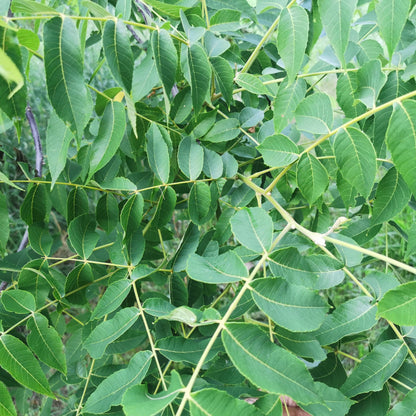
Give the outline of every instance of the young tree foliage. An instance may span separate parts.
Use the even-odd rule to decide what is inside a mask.
[[[413,51],[416,40],[416,10],[415,1],[359,0],[232,0],[89,0],[68,2],[57,0],[2,0],[0,14],[0,416],[24,414],[179,416],[281,415],[285,407],[295,405],[311,416],[376,415],[408,415],[416,410],[416,228],[416,64]]]

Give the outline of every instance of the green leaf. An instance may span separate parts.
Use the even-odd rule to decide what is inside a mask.
[[[88,195],[83,187],[75,187],[69,192],[67,199],[67,224],[71,223],[73,219],[88,212],[89,206]]]
[[[133,74],[133,67],[134,61],[128,34],[124,23],[120,20],[107,20],[104,27],[103,38],[103,46],[105,57],[111,72],[115,80],[129,92],[131,91]]]
[[[51,188],[55,183],[65,166],[67,158],[70,143],[74,137],[69,127],[57,116],[53,111],[50,117],[46,134],[46,152],[48,165],[52,180]]]
[[[10,84],[15,82],[16,85],[6,98],[8,99],[12,98],[14,94],[15,94],[23,87],[24,83],[24,78],[12,59],[7,55],[3,49],[0,49],[0,75]]]
[[[233,86],[234,74],[233,70],[228,62],[224,58],[220,57],[211,57],[210,60],[214,72],[215,80],[218,86],[218,88],[227,104],[229,105],[232,101],[233,97]]]
[[[390,59],[400,39],[402,31],[405,25],[411,2],[410,0],[391,1],[387,0],[379,0],[376,4],[375,9],[377,21],[381,36],[386,43]]]
[[[276,335],[280,345],[281,345],[288,350],[301,357],[310,358],[314,360],[321,361],[326,359],[326,355],[325,351],[321,346],[312,333],[302,333],[289,331],[285,329],[278,326],[274,326],[274,331]]]
[[[33,14],[36,13],[57,13],[53,8],[38,2],[30,0],[13,0],[11,10],[15,13]]]
[[[163,183],[167,183],[169,178],[170,166],[170,158],[169,149],[167,144],[163,136],[161,131],[156,124],[152,123],[146,135],[147,141],[147,155],[150,167],[158,179]]]
[[[380,60],[374,60],[364,64],[357,72],[357,89],[355,92],[355,96],[369,108],[374,108],[376,105],[376,101],[382,88],[387,81],[387,77],[382,70]]]
[[[237,137],[240,132],[239,128],[240,124],[238,119],[232,118],[228,118],[230,119],[221,120],[215,123],[214,127],[204,136],[203,140],[215,143],[224,142],[231,140]]]
[[[221,416],[225,415],[230,416],[238,416],[242,415],[247,416],[260,416],[264,414],[253,405],[251,405],[245,401],[236,398],[223,391],[212,388],[207,388],[198,391],[191,394],[190,408],[191,416],[204,416],[208,414],[214,416]]]
[[[35,313],[29,320],[26,327],[31,331],[27,338],[27,342],[30,348],[40,360],[49,366],[56,369],[65,375],[67,370],[63,344],[61,338],[55,329],[48,324],[48,319],[40,313]]]
[[[391,153],[395,166],[409,187],[413,194],[416,194],[416,134],[415,136],[416,127],[415,123],[416,117],[416,102],[408,100],[396,105],[391,116],[386,134],[386,139],[387,145]]]
[[[109,285],[104,294],[99,301],[92,314],[90,320],[99,319],[112,312],[117,309],[128,295],[131,289],[131,281],[126,279],[122,279],[114,282]]]
[[[128,416],[133,416],[137,415],[137,404],[140,403],[140,409],[141,413],[148,416],[152,416],[158,414],[176,398],[182,389],[183,387],[180,376],[175,370],[172,370],[169,387],[167,390],[154,395],[150,395],[146,385],[138,385],[130,387],[123,396],[122,403],[124,413]]]
[[[377,168],[376,155],[374,148],[369,138],[362,131],[355,128],[350,127],[340,131],[335,138],[334,147],[335,158],[342,175],[364,198],[368,197],[372,189],[374,182]]]
[[[398,172],[395,167],[391,167],[379,183],[377,187],[373,209],[373,215],[371,219],[372,224],[378,224],[389,220],[401,212],[405,207],[409,201],[411,196],[411,193],[405,182]]]
[[[110,101],[107,105],[103,114],[98,134],[91,146],[90,158],[89,179],[93,176],[93,174],[106,165],[116,153],[119,148],[125,131],[126,123],[126,119],[124,106],[120,102]]]
[[[416,388],[415,388],[409,392],[400,402],[396,403],[392,409],[388,412],[386,416],[397,416],[410,415],[414,415],[415,410],[416,406]]]
[[[239,211],[230,220],[232,231],[239,242],[249,249],[257,253],[264,253],[268,252],[272,244],[273,232],[273,222],[271,218],[264,209],[256,207],[252,208],[246,208]]]
[[[167,223],[171,221],[172,217],[177,201],[177,197],[176,193],[172,187],[168,186],[164,190],[161,195],[158,204],[157,209],[154,215],[152,224],[153,223],[156,227],[160,228],[167,224]]]
[[[316,388],[318,392],[321,396],[325,398],[324,402],[317,404],[311,404],[302,406],[302,408],[312,415],[327,416],[340,415],[344,415],[348,414],[349,409],[354,402],[343,395],[337,388],[333,388],[324,383],[316,382]]]
[[[398,286],[400,283],[397,278],[393,275],[388,273],[383,273],[378,271],[374,271],[366,276],[362,281],[371,288],[375,296],[378,300],[382,298],[386,292]]]
[[[276,133],[280,133],[291,121],[293,118],[294,112],[306,94],[306,83],[302,78],[298,78],[294,83],[288,84],[284,82],[280,84],[274,103],[274,125]]]
[[[111,342],[115,340],[130,328],[135,323],[139,316],[139,310],[134,307],[127,307],[117,312],[112,318],[105,321],[96,326],[86,340],[85,339],[84,345],[91,357],[97,359],[102,357],[106,348]]]
[[[17,416],[17,413],[11,396],[10,395],[6,386],[1,380],[0,383],[0,415],[3,416]]]
[[[366,108],[364,104],[358,100],[357,94],[356,92],[358,87],[357,72],[347,72],[340,75],[337,81],[336,92],[337,101],[344,113],[346,117],[350,118],[354,118],[365,112]]]
[[[372,351],[362,359],[361,363],[357,365],[340,389],[347,397],[353,397],[360,394],[372,391],[377,391],[382,390],[384,384],[400,367],[404,361],[407,355],[407,351],[406,344],[402,341],[397,339],[385,341],[380,344],[376,345]]]
[[[298,161],[296,173],[296,178],[299,189],[310,205],[311,205],[321,196],[328,186],[329,182],[328,173],[323,165],[316,157],[309,153],[304,153]]]
[[[44,58],[46,77],[48,92],[51,103],[57,114],[64,121],[70,123],[72,130],[77,132],[78,137],[81,137],[83,130],[87,123],[92,112],[92,103],[90,95],[84,82],[83,73],[83,62],[79,37],[77,29],[73,20],[68,18],[54,17],[45,23],[44,28],[44,49],[45,53]]]
[[[10,230],[9,225],[9,215],[6,196],[0,192],[0,252],[5,250],[9,237]],[[222,167],[221,169],[221,175],[222,173]]]
[[[189,215],[192,222],[198,225],[204,224],[209,218],[210,209],[211,201],[211,194],[209,186],[204,182],[195,182],[193,185],[189,194],[188,205]]]
[[[168,32],[164,28],[153,32],[151,40],[152,48],[156,64],[157,71],[167,95],[169,94],[175,82],[175,78],[178,61],[176,49]]]
[[[1,297],[1,301],[7,311],[13,312],[19,314],[27,314],[35,311],[36,307],[35,299],[30,292],[18,289],[10,290],[3,293]]]
[[[327,315],[320,329],[316,331],[315,336],[322,345],[328,345],[332,344],[346,336],[359,333],[367,330],[371,328],[377,323],[376,316],[376,304],[371,305],[369,301],[373,300],[364,296],[359,296],[343,303],[331,314]]]
[[[129,20],[131,15],[131,0],[117,0],[116,8],[115,13],[116,16],[121,15],[121,17],[125,19],[125,20]]]
[[[304,363],[291,353],[271,342],[267,334],[253,324],[239,323],[227,323],[222,333],[222,338],[225,349],[231,360],[240,373],[244,375],[249,381],[258,387],[271,393],[287,395],[300,404],[318,403],[324,400],[318,394],[313,380]]]
[[[185,10],[189,7],[179,4],[173,4],[158,0],[146,0],[146,3],[155,8],[157,11],[167,15],[172,18],[179,19],[180,15],[180,10]]]
[[[309,19],[307,13],[304,8],[295,4],[290,8],[285,8],[281,13],[277,33],[277,47],[280,55],[284,63],[288,75],[289,83],[293,82],[299,70],[301,69],[307,44],[308,38]]]
[[[257,76],[251,74],[243,73],[239,73],[235,80],[238,85],[244,89],[256,95],[263,94],[267,95],[269,92],[267,88]]]
[[[129,198],[125,205],[124,205],[120,215],[120,223],[125,233],[125,238],[127,238],[139,229],[143,214],[143,210],[144,202],[142,195],[140,193],[136,193]]]
[[[211,17],[210,22],[210,30],[217,32],[227,32],[234,31],[238,30],[240,26],[240,22],[241,12],[237,10],[229,9],[225,8],[219,10]]]
[[[190,73],[192,101],[195,115],[199,113],[210,89],[211,77],[211,67],[209,63],[208,58],[203,48],[198,44],[192,44],[188,50],[188,60]]]
[[[329,96],[323,93],[315,93],[308,96],[301,101],[296,110],[295,115],[297,128],[302,131],[303,131],[315,134],[326,134],[330,132],[333,121],[333,112],[331,102]]]
[[[26,222],[26,224],[30,225],[34,223],[44,223],[48,217],[50,209],[49,194],[45,184],[34,183],[30,188],[26,195],[20,208],[20,213],[22,220]]]
[[[306,332],[315,330],[319,328],[324,320],[329,307],[326,303],[318,294],[311,290],[306,288],[288,283],[283,279],[267,278],[257,279],[251,284],[253,298],[259,308],[277,324],[293,332]]]
[[[89,263],[83,263],[76,267],[69,273],[65,282],[65,290],[66,298],[69,302],[77,304],[85,304],[87,301],[85,294],[86,290],[86,285],[90,284],[94,279],[93,271]],[[69,295],[67,295],[72,292],[76,292]],[[81,290],[79,289],[85,287]]]
[[[416,325],[416,282],[408,282],[386,292],[378,304],[378,309],[377,316],[382,317],[399,325],[414,326]]]
[[[19,383],[23,386],[38,393],[52,397],[54,397],[47,380],[38,362],[32,354],[27,346],[23,342],[11,335],[7,334],[3,334],[0,338],[0,366],[6,371]]]
[[[213,179],[217,179],[221,177],[223,172],[223,167],[224,169],[223,162],[221,156],[217,153],[204,147],[204,158],[203,171],[205,175]]]
[[[83,408],[83,412],[88,413],[102,414],[107,412],[113,406],[117,406],[121,404],[123,399],[123,394],[131,387],[141,383],[148,371],[152,360],[152,353],[149,351],[139,351],[130,360],[127,368],[115,372],[110,375],[101,382],[96,389],[88,398]]]
[[[203,167],[204,155],[204,150],[201,145],[197,143],[195,139],[190,136],[185,136],[182,140],[179,145],[178,152],[178,165],[181,170],[190,180],[194,180],[198,178],[201,172]]]
[[[321,20],[330,42],[335,51],[336,54],[342,65],[345,65],[345,57],[344,55],[348,44],[352,18],[356,9],[357,4],[357,0],[318,0],[319,10]]]
[[[110,193],[105,193],[98,201],[96,207],[96,219],[98,224],[108,233],[114,229],[118,223],[119,215],[119,210],[117,201],[115,197]]]
[[[153,58],[153,54],[149,52],[147,54],[137,67],[135,67],[133,72],[132,87],[132,96],[134,103],[140,100],[148,94],[149,94],[152,88],[156,86],[159,80],[158,72],[157,72],[155,60]]]
[[[72,246],[81,258],[85,259],[89,258],[93,251],[100,236],[95,232],[96,227],[96,223],[94,215],[89,214],[84,214],[75,218],[70,224],[68,228],[68,236]]]
[[[292,163],[299,158],[299,150],[296,144],[289,138],[281,134],[269,136],[257,147],[258,151],[262,154],[265,164],[271,167],[284,167]]]
[[[52,247],[53,241],[52,237],[49,232],[48,228],[43,225],[37,224],[33,224],[28,227],[29,237],[29,241],[31,248],[39,254],[43,256],[48,256],[50,253]]]
[[[165,357],[172,361],[179,362],[183,361],[188,362],[194,365],[197,365],[211,338],[184,338],[176,336],[171,336],[171,337],[159,339],[156,344],[157,350]],[[221,341],[217,339],[205,359],[205,363],[213,359],[223,349]]]
[[[5,112],[10,119],[20,119],[24,118],[27,101],[27,89],[24,83],[21,88],[16,91],[14,87],[14,83],[9,83],[7,79],[0,75],[0,95],[2,98],[0,101],[0,109]],[[2,54],[7,54],[4,58],[10,64],[10,60],[18,70],[14,77],[19,80],[19,74],[23,73],[24,68],[23,68],[21,51],[14,35],[10,30],[0,27],[0,44],[3,51]],[[6,63],[6,73],[9,74]]]
[[[189,257],[186,270],[191,279],[202,282],[215,284],[236,282],[248,277],[248,272],[246,267],[240,257],[232,251],[228,251],[223,254],[213,257],[203,257],[196,254],[191,254]]]

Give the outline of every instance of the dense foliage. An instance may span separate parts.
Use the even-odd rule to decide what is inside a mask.
[[[42,0],[2,0],[0,6],[0,122],[2,136],[0,169],[0,415],[61,414],[262,416],[282,414],[290,398],[311,415],[411,415],[416,408],[416,223],[416,81],[416,9],[413,0],[177,0]]]

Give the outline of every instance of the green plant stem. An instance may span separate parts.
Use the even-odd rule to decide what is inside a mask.
[[[113,16],[104,17],[84,16],[76,16],[66,15],[58,12],[54,13],[50,12],[52,13],[47,14],[27,16],[23,16],[7,17],[1,16],[1,20],[5,21],[6,25],[10,21],[22,21],[27,20],[31,21],[38,20],[46,20],[59,15],[62,19],[67,18],[80,21],[84,20],[89,21],[106,22],[111,20],[116,21],[117,19]],[[133,21],[126,20],[122,20],[123,24],[130,25],[136,27],[153,31],[158,30],[158,28],[141,23]],[[170,34],[171,37],[175,39],[184,44],[189,45],[189,42],[176,35]]]
[[[362,120],[374,114],[395,104],[416,96],[416,90],[415,90],[389,101],[374,108],[354,118],[340,126],[323,136],[308,147],[300,153],[299,157],[306,153],[308,153],[332,136],[336,134],[343,129],[345,129]],[[296,162],[295,160],[294,162],[285,167],[275,178],[271,183],[266,189],[266,193],[271,191],[275,186],[278,182],[286,173]]]
[[[76,411],[76,416],[80,416],[79,415],[82,409],[82,404],[91,378],[93,369],[95,364],[95,359],[92,359],[91,364],[87,378],[85,384],[80,400],[79,404]]]
[[[220,335],[232,313],[234,311],[245,292],[249,289],[251,283],[257,273],[262,267],[267,260],[270,254],[274,248],[280,241],[290,230],[292,226],[287,225],[280,233],[274,241],[269,251],[264,253],[261,258],[253,269],[240,291],[236,296],[223,317],[219,322],[215,331],[201,356],[201,357],[184,391],[184,394],[177,412],[175,416],[180,416],[184,409],[186,402],[191,398],[190,394],[202,367],[208,355],[216,340]]]
[[[137,289],[136,284],[136,280],[134,280],[132,284],[137,305],[139,309],[148,339],[151,350],[161,379],[164,390],[167,390],[167,386],[164,378],[164,374],[162,370],[158,359],[156,350],[152,335],[146,319],[145,314]]]
[[[261,49],[265,43],[273,33],[278,25],[280,20],[280,12],[279,15],[272,24],[251,54],[240,72],[240,73],[244,73],[248,71],[251,67],[258,55]],[[288,9],[293,6],[296,2],[296,0],[291,0],[289,4],[285,7],[288,8]]]

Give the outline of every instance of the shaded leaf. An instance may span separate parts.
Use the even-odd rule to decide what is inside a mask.
[[[334,150],[336,162],[340,170],[342,175],[363,197],[367,198],[372,190],[376,174],[377,167],[375,150],[369,138],[361,131],[355,128],[350,127],[342,130],[337,134],[334,144]]]
[[[379,0],[376,4],[375,10],[377,18],[377,22],[382,38],[386,43],[390,58],[390,60],[398,43],[407,18],[408,11],[411,4],[410,0],[391,1],[387,0]]]
[[[373,215],[371,219],[372,224],[378,224],[389,220],[401,212],[405,207],[409,201],[411,196],[411,193],[405,182],[398,172],[395,167],[391,167],[378,184],[373,207]]]
[[[87,123],[92,111],[92,103],[90,95],[84,82],[83,73],[83,62],[79,37],[77,29],[73,20],[59,17],[54,17],[46,22],[44,26],[44,49],[45,53],[44,57],[47,87],[50,100],[57,114],[62,120],[71,124],[72,130],[77,132],[78,137],[81,137],[84,128]]]
[[[328,173],[323,165],[316,157],[309,153],[304,153],[298,161],[297,165],[296,176],[297,182],[299,189],[310,205],[311,205],[321,196],[328,186],[329,182]]]
[[[140,411],[144,414],[150,416],[158,414],[176,398],[183,387],[180,376],[174,369],[171,374],[171,378],[169,386],[167,390],[154,395],[150,395],[146,385],[138,385],[130,387],[123,396],[122,403],[124,413],[128,416],[133,416],[137,415],[137,404],[140,403]]]
[[[315,292],[306,288],[288,283],[284,279],[266,278],[261,279],[256,279],[251,285],[253,298],[259,308],[277,324],[293,332],[306,332],[315,330],[320,327],[326,316],[328,306],[324,300]]]
[[[378,304],[378,310],[377,315],[393,322],[399,325],[413,326],[416,325],[416,282],[408,282],[394,288],[386,292]]]
[[[149,351],[139,351],[130,360],[127,368],[117,371],[110,375],[101,382],[93,393],[88,398],[83,408],[83,412],[102,414],[111,408],[109,407],[120,405],[123,399],[123,394],[131,387],[137,384],[140,384],[146,375],[152,360],[152,353]]]
[[[72,246],[81,258],[86,259],[91,255],[99,239],[99,235],[95,232],[96,226],[96,222],[94,216],[90,214],[84,214],[75,218],[71,222],[68,228],[68,237],[70,241]]]
[[[131,289],[131,281],[126,279],[122,279],[114,282],[109,285],[106,290],[104,294],[98,302],[91,316],[90,320],[99,319],[112,312],[117,309],[128,295]]]
[[[98,201],[96,207],[96,219],[98,224],[108,233],[112,231],[116,226],[118,222],[119,216],[119,210],[117,201],[115,197],[110,193],[105,193]]]
[[[368,107],[373,109],[376,105],[376,101],[380,92],[382,88],[386,82],[387,76],[382,72],[381,63],[379,60],[374,60],[364,64],[357,72],[357,89],[355,93],[356,97],[364,103]]]
[[[416,194],[416,134],[415,136],[416,127],[415,123],[416,117],[416,102],[408,100],[396,105],[391,116],[386,134],[386,142],[392,156],[395,166],[409,187],[413,194]]]
[[[330,42],[335,51],[336,54],[342,65],[345,65],[345,53],[349,39],[349,35],[351,26],[351,22],[357,5],[357,0],[318,0],[319,10],[321,20]]]
[[[232,232],[240,243],[249,249],[257,253],[265,253],[271,248],[273,233],[273,222],[271,218],[264,209],[256,207],[254,208],[246,208],[239,211],[233,216],[230,222],[231,224]]]
[[[118,312],[110,319],[101,323],[95,327],[84,343],[84,345],[91,357],[97,359],[102,357],[108,344],[115,340],[130,328],[136,321],[139,315],[139,310],[134,307],[129,307],[122,309]]]
[[[103,44],[104,54],[111,72],[115,80],[129,92],[131,91],[133,74],[133,67],[134,61],[128,34],[124,24],[121,20],[107,20],[104,27],[103,36]],[[124,19],[129,19],[125,15]],[[116,6],[119,7],[119,1]]]
[[[3,334],[0,338],[0,366],[6,371],[19,383],[25,387],[38,393],[46,395],[50,397],[54,397],[47,380],[38,362],[24,343],[14,336],[7,334]]]
[[[248,277],[248,271],[241,258],[232,251],[228,251],[223,254],[213,257],[203,257],[196,254],[191,254],[189,258],[186,270],[190,277],[194,280],[207,283],[212,283],[216,284],[223,283],[229,283],[236,282]]]
[[[192,44],[188,50],[188,59],[191,81],[191,87],[192,101],[195,114],[199,113],[205,100],[207,94],[210,88],[211,78],[211,67],[209,63],[208,58],[203,48],[198,44]]]
[[[306,82],[299,77],[295,82],[289,85],[285,82],[280,85],[274,103],[274,123],[275,131],[279,133],[290,123],[293,118],[294,112],[304,97],[306,92]]]
[[[301,69],[307,44],[308,38],[309,19],[307,13],[304,8],[299,6],[295,3],[291,8],[285,8],[281,13],[277,33],[277,47],[280,55],[284,63],[288,76],[289,82],[293,82],[299,70]]]
[[[169,94],[175,82],[176,68],[177,68],[178,60],[176,49],[171,38],[166,30],[160,29],[153,32],[151,40],[152,48],[156,64],[156,68],[166,93]]]
[[[40,360],[49,366],[56,369],[65,375],[67,370],[63,344],[61,338],[55,328],[49,326],[48,319],[40,313],[35,313],[29,320],[26,327],[31,331],[27,338],[27,342],[30,348]]]
[[[224,415],[231,416],[238,416],[242,415],[249,416],[260,416],[264,414],[253,405],[251,405],[245,401],[233,397],[224,391],[219,390],[212,388],[207,388],[198,391],[191,394],[190,409],[192,416],[204,416],[208,414],[214,416],[220,416]]]
[[[17,413],[11,396],[10,395],[6,386],[1,380],[0,383],[0,415],[5,416],[17,416]]]
[[[234,74],[233,70],[228,62],[224,58],[220,57],[211,57],[210,60],[214,73],[216,83],[218,84],[218,89],[222,94],[227,104],[230,104],[233,98],[233,84]]]
[[[163,183],[167,183],[168,181],[170,169],[170,160],[169,149],[167,144],[163,136],[161,131],[156,124],[152,123],[146,135],[147,141],[147,155],[150,167],[158,179]]]
[[[377,323],[376,316],[376,304],[370,305],[371,298],[360,296],[345,302],[335,309],[332,314],[327,315],[321,327],[314,333],[321,345],[330,345],[348,335],[356,334],[367,330],[371,328]]]
[[[126,128],[126,119],[124,105],[118,102],[110,100],[104,111],[97,136],[92,143],[91,147],[90,158],[89,179],[96,172],[107,164],[115,154],[119,148]]]
[[[292,163],[299,158],[299,151],[297,145],[290,139],[288,137],[281,134],[277,134],[266,138],[257,148],[262,155],[265,163],[271,167],[284,167]]]
[[[1,297],[1,301],[7,311],[13,312],[19,314],[29,314],[35,311],[36,307],[35,299],[30,292],[18,289],[10,290],[3,293]]]
[[[189,194],[188,205],[189,215],[192,222],[198,225],[202,225],[209,219],[211,200],[211,194],[209,186],[204,182],[195,182],[193,185]]]
[[[296,109],[295,114],[297,128],[300,130],[315,134],[327,134],[331,129],[333,121],[333,112],[331,102],[329,96],[323,93],[315,93],[308,96],[302,100]]]
[[[201,172],[203,167],[204,155],[204,149],[190,136],[185,136],[182,140],[179,145],[178,152],[178,165],[181,170],[189,179],[193,180],[197,179]]]
[[[300,404],[318,403],[323,400],[319,395],[311,376],[307,370],[305,364],[289,352],[271,342],[267,334],[253,324],[239,323],[228,323],[222,333],[222,340],[227,353],[238,370],[254,384],[258,387],[272,393],[287,395]],[[262,351],[261,356],[258,351]]]
[[[354,369],[340,389],[346,396],[351,397],[371,391],[377,391],[382,390],[384,384],[400,367],[404,361],[407,355],[407,351],[406,344],[399,339],[385,341],[375,346],[373,350],[365,356],[361,362]]]

